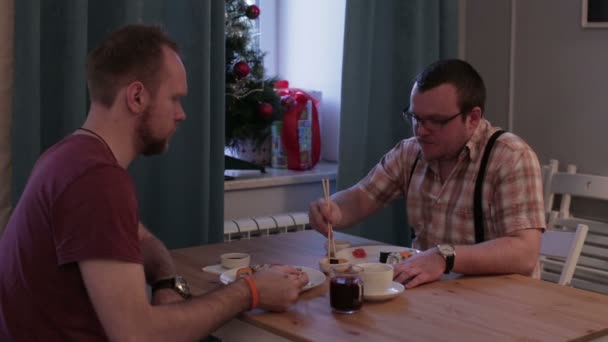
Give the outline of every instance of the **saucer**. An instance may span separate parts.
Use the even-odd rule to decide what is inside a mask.
[[[303,292],[324,283],[326,279],[326,277],[321,271],[307,267],[299,266],[292,266],[295,268],[300,270],[308,275],[309,281],[302,289]],[[232,269],[221,273],[220,278],[220,282],[227,285],[235,281],[236,277],[237,269]]]
[[[205,272],[206,272],[219,275],[229,270],[229,269],[224,268],[221,264],[215,264],[217,265],[212,265],[206,266],[201,269]]]
[[[405,289],[404,285],[398,282],[393,282],[390,288],[386,289],[384,292],[378,293],[365,293],[364,289],[364,299],[368,301],[384,301],[395,297],[402,293]]]

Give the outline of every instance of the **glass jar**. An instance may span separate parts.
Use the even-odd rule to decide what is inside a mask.
[[[360,310],[363,304],[363,281],[361,277],[363,270],[361,266],[351,266],[343,271],[330,266],[330,306],[334,312],[346,314],[351,314]]]

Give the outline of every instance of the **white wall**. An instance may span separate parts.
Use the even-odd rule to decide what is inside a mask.
[[[281,0],[276,2],[277,30],[275,34],[277,54],[275,61],[276,65],[276,72],[280,78],[289,80],[291,87],[306,89],[318,90],[322,92],[322,101],[319,109],[320,115],[323,160],[337,161],[338,153],[339,121],[340,110],[343,38],[344,34],[345,0]]]
[[[582,29],[580,21],[581,1],[568,0],[518,1],[516,15],[516,32],[514,108],[514,125],[538,150],[542,159],[556,158],[561,161],[578,164],[580,171],[608,175],[608,141],[606,137],[608,126],[607,104],[608,80],[608,29]],[[549,14],[546,10],[549,6],[554,7]]]
[[[603,175],[608,175],[608,29],[589,29],[581,27],[581,0],[462,0],[466,3],[464,57],[477,67],[487,82],[488,92],[487,117],[501,125],[512,121],[511,130],[526,140],[538,154],[541,163],[545,164],[550,159],[558,159],[563,170],[566,164],[577,164],[579,172]],[[581,201],[583,205],[578,206],[573,203],[575,213],[592,218],[608,219],[608,206],[592,201]],[[512,108],[512,118],[507,115]]]
[[[488,97],[486,105],[485,116],[495,125],[510,130],[508,113],[509,109],[509,86],[510,28],[510,0],[498,0],[486,1],[480,0],[460,0],[460,7],[465,11],[464,22],[460,24],[464,27],[464,34],[459,37],[459,42],[465,46],[460,48],[461,57],[469,61],[481,73],[488,91]]]
[[[512,130],[526,140],[537,151],[542,164],[551,159],[557,159],[563,164],[572,163],[577,164],[580,172],[608,175],[608,63],[608,29],[584,29],[581,25],[581,0],[536,0],[532,1],[504,0],[466,0],[466,29],[465,58],[478,68],[488,84],[488,118],[501,124],[508,123],[508,108],[512,107]]]

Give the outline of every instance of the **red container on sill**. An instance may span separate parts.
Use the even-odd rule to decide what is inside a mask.
[[[272,167],[279,168],[287,168],[293,170],[306,170],[311,169],[319,162],[321,146],[320,130],[317,106],[319,102],[301,89],[289,88],[288,81],[276,81],[275,88],[280,97],[284,112],[282,121],[273,123],[272,130]]]

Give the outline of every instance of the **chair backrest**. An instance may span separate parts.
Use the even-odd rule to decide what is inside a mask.
[[[545,212],[551,213],[554,203],[554,194],[561,194],[559,214],[559,218],[570,217],[570,207],[572,197],[578,197],[608,201],[608,177],[603,176],[577,173],[577,167],[571,164],[567,166],[567,172],[562,172],[558,171],[558,162],[552,159],[548,165],[544,166],[542,171],[544,188]]]
[[[551,183],[553,175],[558,172],[558,160],[550,160],[548,165],[542,165],[542,172],[543,192],[545,209],[545,213],[549,214],[552,210],[554,202],[554,194],[551,190]],[[547,215],[547,221],[549,219]]]
[[[544,196],[548,233],[555,230],[561,231],[576,232],[581,224],[587,226],[587,236],[578,260],[572,281],[573,286],[583,288],[608,294],[608,219],[590,220],[581,218],[571,212],[571,203],[580,199],[597,200],[608,203],[608,177],[595,175],[577,173],[577,167],[569,164],[566,171],[561,173],[558,169],[559,163],[555,160],[551,160],[542,170],[544,190]],[[549,258],[549,262],[543,270],[542,279],[558,280],[569,269],[565,262],[556,263],[554,259]],[[560,196],[559,203],[555,203],[556,195]],[[606,217],[606,213],[594,215]],[[552,239],[546,233],[546,239]],[[584,204],[590,204],[587,200]],[[563,268],[557,267],[563,264]],[[553,207],[558,211],[554,212]]]
[[[579,259],[588,230],[588,226],[582,224],[578,224],[575,232],[555,230],[548,230],[543,234],[541,246],[541,264],[544,269],[545,263],[551,263],[553,260],[546,257],[557,258],[564,259],[561,273],[558,282],[561,285],[570,285]]]

